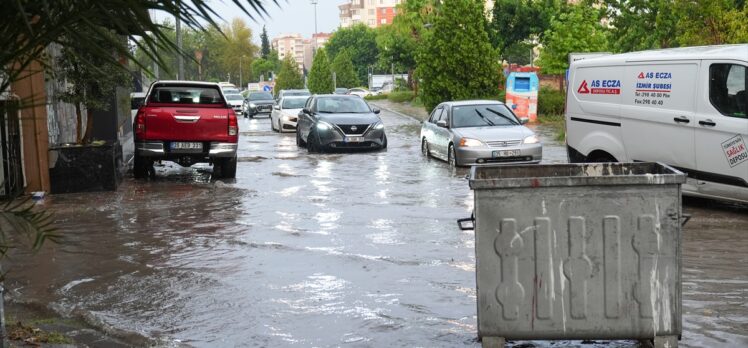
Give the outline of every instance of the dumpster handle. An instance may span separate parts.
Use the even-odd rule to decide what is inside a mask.
[[[475,228],[475,218],[474,211],[469,218],[458,219],[457,222],[460,229],[460,230],[465,231],[474,230]],[[470,222],[470,224],[464,224],[468,222]]]
[[[681,223],[681,227],[685,226],[690,220],[692,217],[692,215],[690,214],[681,214],[682,221]]]

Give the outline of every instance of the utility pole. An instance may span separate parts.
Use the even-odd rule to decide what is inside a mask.
[[[184,64],[182,52],[182,40],[181,25],[181,21],[178,15],[175,19],[176,23],[176,39],[179,52],[177,56],[178,68],[177,80],[184,80]]]
[[[239,60],[240,73],[239,76],[239,89],[241,92],[241,90],[243,83],[242,68],[242,64],[243,58],[246,56],[242,55]]]

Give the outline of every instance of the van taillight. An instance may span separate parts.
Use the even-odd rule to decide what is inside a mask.
[[[134,129],[136,137],[145,135],[146,130],[145,119],[145,114],[141,108],[136,115],[135,122],[135,129]]]
[[[238,123],[236,115],[234,111],[230,109],[228,117],[228,135],[231,136],[236,136],[238,133]]]

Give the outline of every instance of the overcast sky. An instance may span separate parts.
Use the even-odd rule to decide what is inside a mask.
[[[253,30],[253,41],[259,45],[259,38],[263,25],[265,25],[270,39],[280,34],[293,33],[299,33],[308,39],[314,31],[314,7],[309,0],[278,0],[278,5],[273,4],[271,0],[265,0],[269,15],[265,18],[256,17],[256,22],[250,19],[229,0],[211,0],[213,4],[212,8],[222,17],[224,21],[229,22],[236,17],[244,19]],[[346,0],[318,0],[317,9],[317,27],[319,32],[331,32],[339,26],[339,11],[337,6],[346,2]],[[157,16],[162,21],[164,16]]]

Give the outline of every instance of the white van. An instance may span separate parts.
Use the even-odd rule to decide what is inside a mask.
[[[571,162],[632,161],[659,161],[675,167],[688,174],[689,179],[682,189],[689,195],[743,202],[748,202],[748,117],[746,113],[748,76],[748,44],[736,45],[694,47],[637,52],[586,59],[574,62],[570,65],[566,117],[568,155]]]

